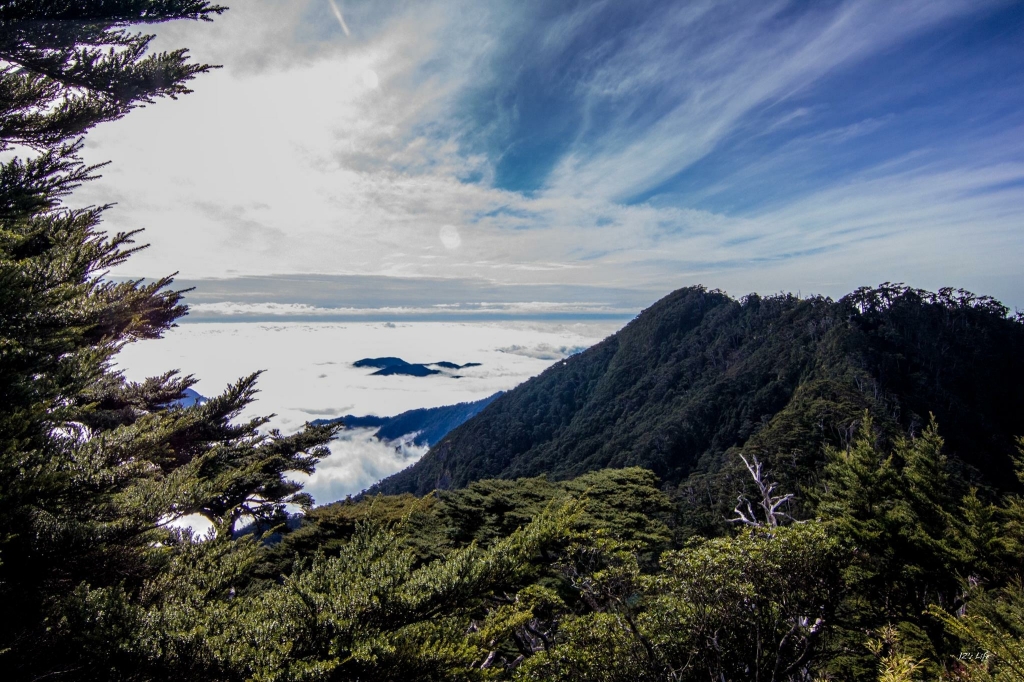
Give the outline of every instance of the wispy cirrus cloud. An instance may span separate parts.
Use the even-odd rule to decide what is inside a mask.
[[[855,2],[815,4],[799,12],[789,2],[756,3],[659,4],[593,72],[580,81],[584,110],[614,109],[614,118],[593,130],[584,127],[576,143],[557,166],[548,184],[555,192],[591,194],[622,201],[651,190],[711,152],[718,143],[736,131],[743,118],[756,108],[781,102],[836,70],[855,67],[856,62],[914,37],[918,33],[955,18],[977,13],[986,3],[914,1],[896,3],[862,0]],[[599,54],[608,51],[603,43],[592,48]],[[791,111],[780,118],[793,120]]]
[[[226,67],[195,82],[196,93],[174,103],[160,103],[100,129],[88,139],[90,160],[114,159],[103,180],[81,190],[82,201],[120,203],[107,217],[111,229],[145,227],[153,249],[132,259],[123,274],[155,275],[177,270],[190,279],[296,273],[423,278],[425,283],[458,276],[491,285],[606,286],[659,292],[697,281],[741,292],[798,289],[834,294],[881,279],[907,279],[924,286],[964,284],[1024,305],[1020,268],[1024,149],[1020,146],[1024,93],[1012,77],[1024,59],[1012,31],[1024,25],[1024,13],[1010,2],[945,0],[792,2],[471,3],[458,0],[406,3],[345,2],[343,31],[328,0],[252,0],[213,24],[161,26],[162,46],[190,45],[200,58]],[[299,304],[324,305],[311,290]]]

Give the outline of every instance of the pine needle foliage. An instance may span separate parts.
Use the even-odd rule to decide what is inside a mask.
[[[187,61],[187,50],[146,54],[154,36],[131,31],[131,27],[180,19],[207,20],[227,9],[204,0],[5,0],[0,7],[0,151],[18,144],[41,150],[59,149],[101,122],[118,119],[136,107],[163,97],[176,97],[190,92],[186,83],[212,67]]]
[[[528,659],[517,673],[517,679],[542,680],[810,680],[821,663],[821,654],[838,598],[845,552],[819,523],[807,523],[784,527],[743,529],[732,537],[693,541],[682,549],[663,553],[659,572],[644,574],[630,549],[611,543],[578,547],[565,570],[590,607],[588,613],[566,617],[558,627],[555,646]]]
[[[105,207],[72,208],[63,203],[74,188],[97,174],[79,158],[82,133],[157,99],[187,94],[189,80],[213,67],[189,61],[186,50],[147,55],[152,36],[133,31],[132,26],[181,19],[210,19],[224,8],[200,0],[13,0],[0,3],[0,151],[15,155],[0,165],[0,529],[0,598],[12,615],[0,624],[0,663],[11,677],[104,677],[103,666],[115,641],[108,628],[129,628],[127,617],[168,561],[169,552],[192,541],[168,528],[168,521],[197,512],[216,522],[219,536],[229,536],[239,517],[250,516],[265,524],[280,520],[286,503],[310,504],[284,472],[312,470],[333,430],[313,427],[289,436],[263,430],[266,419],[233,422],[254,396],[256,375],[244,378],[207,404],[183,408],[176,404],[195,380],[171,372],[140,383],[128,382],[112,368],[112,359],[126,343],[157,338],[187,311],[169,276],[152,281],[115,282],[104,275],[138,250],[133,233],[105,234],[100,226]]]
[[[1018,577],[1004,588],[992,592],[976,590],[964,614],[957,617],[932,607],[932,611],[963,644],[963,651],[954,657],[951,666],[958,679],[980,682],[1021,682],[1024,678],[1024,585]]]

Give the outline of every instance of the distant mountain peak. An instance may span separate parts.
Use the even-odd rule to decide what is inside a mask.
[[[174,402],[174,405],[178,407],[190,407],[194,405],[201,405],[207,402],[209,400],[204,396],[203,396],[193,389],[189,388],[186,388],[183,393],[182,397]]]

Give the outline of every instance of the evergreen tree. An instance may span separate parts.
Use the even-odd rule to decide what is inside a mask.
[[[589,612],[578,615],[567,614],[558,625],[552,646],[527,659],[516,672],[516,680],[594,680],[630,682],[637,680],[811,680],[822,669],[823,644],[831,627],[841,584],[840,573],[849,557],[836,540],[828,536],[822,523],[809,522],[782,527],[752,527],[727,538],[695,539],[680,550],[662,553],[660,570],[653,575],[642,573],[635,554],[619,543],[596,542],[578,546],[564,565],[574,587],[581,593]]]
[[[960,639],[964,649],[952,659],[953,679],[964,680],[971,682],[1024,682],[1024,586],[1018,577],[1003,588],[995,591],[978,590],[971,600],[965,613],[958,618],[940,609],[932,607],[931,613],[943,622],[951,633]]]
[[[1021,578],[1024,567],[1024,497],[1017,494],[1006,494],[999,507],[972,502],[973,494],[965,502],[966,518],[981,520],[973,524],[976,530],[968,536],[969,565],[981,572],[981,580],[973,576],[965,580],[966,606],[955,615],[934,606],[929,611],[945,625],[949,633],[961,641],[961,652],[952,658],[950,667],[955,679],[983,682],[1021,682],[1024,678],[1024,585]],[[1024,437],[1018,440],[1018,453],[1015,461],[1017,478],[1024,484]],[[995,520],[1001,516],[1005,520],[1001,526]]]
[[[1005,507],[1001,510],[1003,518],[1001,537],[1004,554],[1019,572],[1024,566],[1024,496],[1018,495],[1007,495],[1005,501]],[[1018,439],[1018,449],[1015,459],[1015,469],[1016,477],[1022,486],[1024,486],[1024,436]]]
[[[283,474],[289,470],[311,471],[333,429],[312,427],[292,436],[261,432],[265,418],[233,425],[232,421],[254,396],[254,374],[206,404],[181,409],[175,404],[194,380],[171,373],[139,383],[128,382],[110,367],[112,358],[127,342],[160,337],[186,310],[168,278],[116,283],[103,276],[135,251],[132,232],[106,236],[99,227],[105,207],[69,208],[62,201],[78,185],[96,174],[80,160],[81,135],[99,123],[119,118],[137,106],[188,92],[187,81],[213,67],[188,61],[186,50],[146,55],[152,36],[132,31],[131,26],[180,19],[209,19],[225,9],[202,0],[10,0],[0,3],[0,151],[17,155],[0,166],[0,600],[9,616],[0,623],[0,663],[9,676],[30,678],[69,672],[76,677],[103,676],[95,655],[100,612],[109,620],[115,592],[133,601],[167,561],[167,549],[190,539],[167,529],[168,520],[198,512],[215,520],[220,536],[229,536],[237,519],[246,514],[266,523],[279,516],[287,502],[310,503]],[[99,588],[109,604],[86,598]]]
[[[838,656],[834,665],[845,677],[869,679],[874,666],[867,656],[867,646],[873,634],[895,626],[908,660],[924,661],[929,674],[937,675],[949,647],[939,620],[928,612],[952,613],[962,606],[963,581],[975,582],[997,576],[1004,542],[1000,532],[996,508],[982,500],[976,487],[965,490],[951,474],[943,443],[934,419],[917,438],[899,437],[888,452],[877,446],[871,419],[866,416],[858,434],[847,450],[829,449],[823,492],[819,494],[818,513],[830,523],[833,533],[851,546],[856,558],[847,571],[848,593],[838,612],[847,634],[845,654]]]
[[[201,0],[6,0],[0,4],[0,59],[4,62],[0,78],[0,149],[5,150],[16,143],[40,150],[61,149],[100,122],[116,120],[132,109],[160,98],[189,93],[186,82],[212,67],[188,62],[186,50],[146,55],[153,35],[132,32],[129,27],[179,19],[208,20],[227,9]]]

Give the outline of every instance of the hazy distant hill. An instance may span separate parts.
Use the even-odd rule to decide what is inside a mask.
[[[501,391],[481,400],[433,408],[423,408],[407,411],[392,417],[360,416],[347,415],[333,420],[316,420],[314,424],[341,422],[348,428],[377,428],[376,437],[388,441],[406,437],[418,445],[433,445],[449,432],[480,412],[488,405],[501,395]]]
[[[477,479],[548,475],[563,479],[606,467],[642,466],[653,470],[670,486],[688,481],[682,494],[701,495],[691,475],[699,474],[708,496],[714,493],[713,477],[729,475],[739,448],[772,461],[782,477],[813,478],[826,443],[843,444],[866,409],[887,436],[918,430],[933,411],[950,450],[970,465],[963,474],[1002,484],[1013,480],[1008,458],[1015,436],[1024,434],[1024,325],[995,300],[950,289],[933,294],[890,284],[875,289],[861,289],[841,299],[749,296],[741,300],[699,287],[678,290],[656,303],[618,333],[517,387],[447,436],[414,466],[380,482],[372,491],[425,493],[435,488],[461,487]]]

